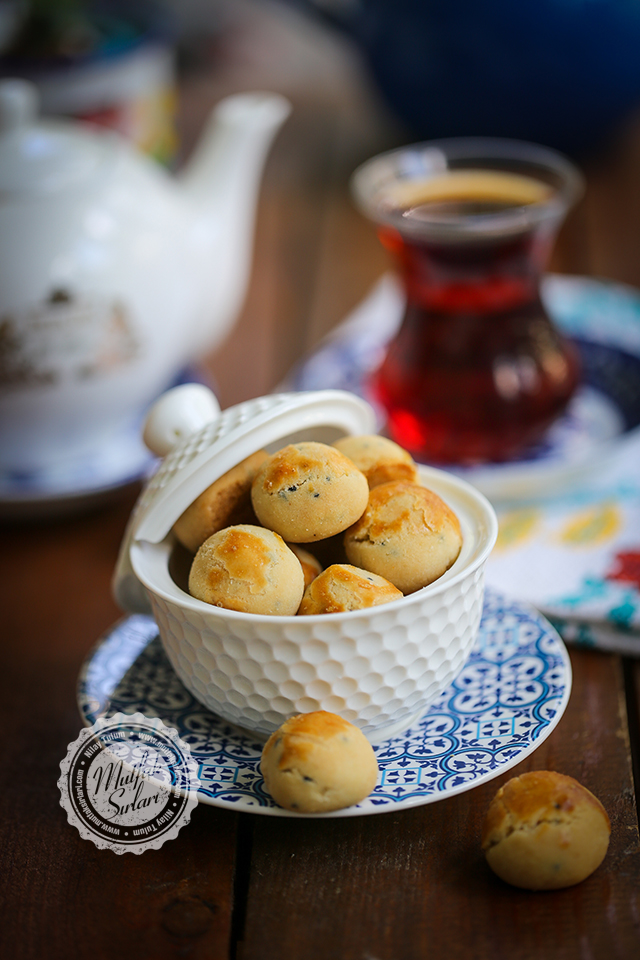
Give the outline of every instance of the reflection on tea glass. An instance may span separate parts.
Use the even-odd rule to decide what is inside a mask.
[[[392,254],[404,284],[407,303],[401,327],[369,385],[373,396],[387,413],[387,432],[422,461],[445,463],[476,463],[515,459],[537,442],[566,406],[579,381],[576,351],[563,339],[549,318],[540,299],[539,284],[558,226],[581,189],[581,177],[565,159],[546,149],[511,141],[465,140],[405,148],[375,158],[356,171],[353,181],[354,194],[362,210],[379,224],[379,238]]]

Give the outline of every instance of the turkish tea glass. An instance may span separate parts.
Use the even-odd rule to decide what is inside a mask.
[[[378,225],[379,238],[393,256],[407,299],[402,323],[368,385],[372,399],[387,413],[387,433],[422,462],[466,465],[514,460],[530,450],[563,412],[579,381],[579,364],[575,348],[559,333],[540,297],[540,284],[559,226],[584,189],[581,174],[566,158],[547,148],[517,141],[481,138],[426,142],[385,153],[360,166],[352,178],[352,191],[359,208]]]

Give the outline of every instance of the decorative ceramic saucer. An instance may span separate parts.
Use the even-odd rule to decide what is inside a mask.
[[[354,807],[318,816],[337,817],[366,815],[426,804],[464,792],[501,774],[531,754],[555,728],[567,705],[571,687],[571,666],[564,644],[548,622],[532,609],[487,590],[479,634],[473,652],[457,679],[428,709],[417,724],[374,748],[380,769],[379,782],[370,797]],[[177,730],[180,738],[188,743],[199,766],[201,802],[238,811],[283,816],[307,816],[282,810],[265,791],[259,768],[262,743],[253,736],[221,720],[193,698],[174,673],[162,649],[153,619],[137,614],[119,622],[95,647],[82,669],[78,686],[78,703],[84,724],[92,725],[99,716],[140,712],[151,718],[156,716]]]
[[[640,292],[618,284],[588,278],[551,275],[543,280],[542,294],[550,314],[577,347],[582,362],[582,384],[562,418],[551,429],[541,444],[530,450],[520,459],[509,463],[465,468],[446,468],[472,483],[491,499],[523,498],[554,494],[590,474],[640,435]],[[336,388],[347,389],[370,400],[367,389],[368,374],[381,363],[386,345],[399,326],[404,306],[403,293],[394,278],[387,275],[344,323],[335,330],[295,371],[285,386],[297,390]],[[380,412],[379,430],[385,426]]]

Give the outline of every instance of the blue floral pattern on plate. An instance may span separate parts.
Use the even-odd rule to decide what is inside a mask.
[[[429,803],[470,789],[504,772],[530,754],[554,729],[566,708],[571,688],[571,665],[562,641],[547,621],[530,608],[489,590],[486,594],[479,635],[469,660],[452,685],[438,697],[415,726],[375,747],[381,774],[374,792],[359,805],[320,816],[328,817],[365,815]],[[240,811],[285,816],[302,816],[280,809],[266,792],[259,768],[262,742],[246,732],[227,724],[200,704],[182,685],[164,654],[153,619],[137,615],[121,620],[96,646],[83,667],[78,683],[78,702],[83,721],[90,726],[99,716],[140,712],[149,717],[158,716],[187,742],[199,766],[201,802]]]

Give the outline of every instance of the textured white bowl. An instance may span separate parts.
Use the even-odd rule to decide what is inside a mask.
[[[271,617],[248,614],[215,607],[191,597],[171,578],[170,561],[176,544],[171,534],[158,544],[142,541],[132,543],[130,557],[134,572],[147,591],[165,651],[175,671],[189,691],[214,713],[235,724],[265,738],[292,714],[322,709],[336,713],[360,727],[372,742],[379,742],[410,725],[459,673],[471,652],[480,622],[484,590],[484,565],[497,537],[497,519],[488,501],[467,483],[442,471],[421,467],[421,481],[440,495],[457,514],[462,528],[463,544],[459,557],[449,570],[433,584],[392,603],[347,613],[298,617]]]

